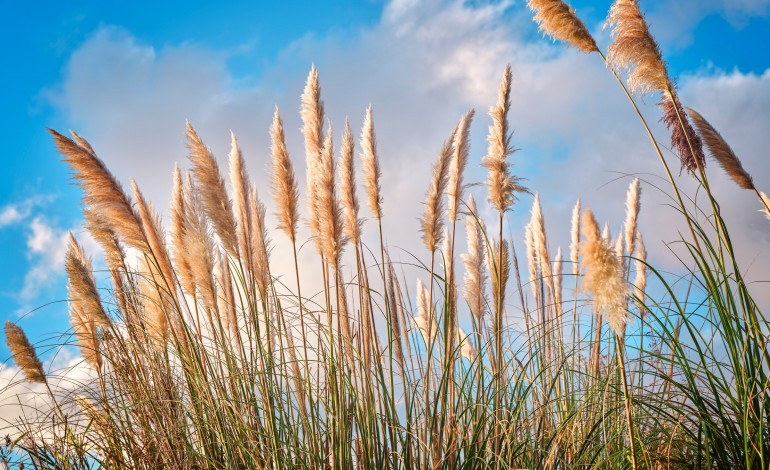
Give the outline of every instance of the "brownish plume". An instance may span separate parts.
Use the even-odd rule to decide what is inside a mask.
[[[584,24],[577,16],[573,8],[562,0],[529,0],[528,7],[535,12],[534,20],[540,25],[540,30],[545,34],[549,35],[555,39],[563,41],[587,53],[599,51],[596,43]]]

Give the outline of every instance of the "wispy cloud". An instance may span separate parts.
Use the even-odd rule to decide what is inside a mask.
[[[0,229],[18,224],[28,218],[32,213],[35,208],[51,202],[56,198],[52,195],[37,195],[18,202],[10,203],[0,207]]]

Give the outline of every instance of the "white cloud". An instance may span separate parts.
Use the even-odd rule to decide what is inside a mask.
[[[58,230],[50,225],[41,215],[32,220],[29,226],[30,231],[26,242],[28,250],[27,254],[32,264],[25,276],[23,288],[20,293],[20,298],[25,301],[33,300],[40,290],[55,283],[63,270],[67,244],[67,231]]]
[[[515,168],[541,196],[553,246],[566,246],[570,209],[578,195],[616,230],[623,218],[625,187],[631,179],[622,175],[639,175],[651,184],[644,185],[642,228],[656,236],[647,238],[651,257],[667,269],[680,268],[663,241],[676,241],[685,228],[670,203],[664,174],[638,119],[598,57],[551,45],[547,38],[530,42],[531,20],[529,11],[510,9],[508,3],[472,5],[464,1],[395,1],[386,5],[380,24],[357,31],[353,37],[304,37],[289,45],[256,81],[245,85],[227,70],[227,53],[192,45],[156,47],[141,43],[127,31],[109,27],[98,30],[71,58],[55,103],[123,181],[133,176],[161,209],[167,207],[173,161],[184,161],[183,120],[189,118],[223,164],[228,150],[228,129],[237,132],[253,177],[270,210],[268,126],[275,103],[282,109],[290,152],[303,182],[301,126],[296,110],[305,75],[312,61],[319,68],[327,111],[338,137],[346,115],[357,129],[366,106],[373,103],[383,169],[385,230],[388,243],[422,256],[417,219],[434,156],[458,118],[471,106],[478,110],[472,130],[472,152],[467,181],[482,182],[485,176],[477,164],[485,151],[486,111],[496,98],[498,81],[505,63],[512,63],[514,74],[511,121],[515,145],[522,150],[514,155]],[[713,72],[679,79],[685,103],[698,109],[728,136],[756,176],[768,173],[760,154],[768,121],[767,75]],[[748,194],[729,196],[734,191],[714,168],[715,191],[725,193],[724,211],[745,216],[735,227],[742,254],[765,250],[766,240],[756,235],[765,227]],[[520,241],[530,199],[525,198],[510,218],[513,237]],[[668,142],[667,132],[657,123],[659,112],[652,104],[641,107],[662,145]],[[714,1],[701,5],[696,16],[728,11],[728,3]],[[744,15],[763,14],[767,2],[748,2],[734,9]],[[273,230],[275,254],[286,253],[285,237]],[[686,175],[679,179],[690,194],[694,188]],[[758,263],[751,270],[770,279]],[[476,188],[477,200],[485,200],[483,187]],[[673,169],[678,170],[677,158],[667,154]],[[314,257],[309,247],[303,251],[306,262]],[[639,102],[655,103],[649,96]]]
[[[62,279],[70,229],[60,229],[43,216],[36,216],[30,221],[26,240],[27,254],[30,264],[24,278],[23,286],[17,299],[25,305],[18,311],[28,313],[28,305],[37,299],[39,294],[46,289],[54,285]],[[85,232],[81,234],[78,228],[71,229],[83,246],[91,253],[95,254],[99,252],[98,244]]]
[[[37,195],[18,202],[8,204],[4,206],[0,207],[0,228],[15,225],[28,218],[35,208],[53,200],[55,196],[49,195]]]

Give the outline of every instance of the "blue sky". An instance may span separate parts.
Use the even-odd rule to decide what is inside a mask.
[[[69,229],[79,233],[79,194],[55,151],[45,128],[74,129],[88,139],[124,183],[133,176],[161,209],[166,207],[172,162],[185,160],[182,133],[185,118],[189,118],[220,157],[226,156],[227,129],[239,132],[254,178],[264,181],[267,127],[274,104],[283,108],[288,129],[298,130],[297,99],[311,62],[318,66],[330,116],[339,130],[346,114],[357,127],[368,102],[374,106],[385,162],[385,186],[397,189],[385,206],[397,223],[403,218],[408,235],[421,206],[402,217],[396,209],[422,197],[425,175],[445,134],[463,111],[474,106],[478,112],[472,133],[475,159],[483,155],[487,107],[493,103],[498,76],[507,62],[513,64],[515,84],[513,122],[519,169],[541,195],[552,232],[561,233],[576,196],[585,196],[606,219],[619,220],[626,179],[620,174],[659,175],[640,129],[597,58],[585,56],[539,35],[523,2],[366,0],[357,2],[245,2],[147,1],[0,2],[0,42],[4,43],[0,98],[0,154],[5,170],[0,175],[0,318],[19,321],[36,341],[68,326],[63,273],[63,237]],[[770,190],[770,163],[764,161],[770,124],[770,57],[764,49],[770,41],[770,0],[641,0],[673,74],[678,78],[686,104],[696,107],[730,139],[761,187]],[[744,244],[747,263],[768,244],[767,227],[755,212],[753,200],[723,184],[727,206],[749,208],[730,217],[747,229],[735,239]],[[611,1],[576,0],[572,3],[604,48],[610,39],[601,27]],[[675,238],[677,229],[658,214],[647,217],[665,226],[664,237]],[[658,212],[662,200],[650,189],[649,207]],[[406,236],[393,235],[392,244],[410,248]],[[511,218],[515,238],[517,220],[526,216],[526,206]],[[483,174],[475,168],[469,179],[482,182]],[[303,158],[298,140],[293,145],[295,159]],[[652,246],[652,255],[665,256],[665,248]],[[650,121],[657,121],[656,110],[649,106]],[[0,358],[8,357],[3,343]],[[628,164],[617,162],[625,154]]]

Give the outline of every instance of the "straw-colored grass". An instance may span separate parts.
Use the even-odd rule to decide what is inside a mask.
[[[672,200],[690,231],[682,241],[682,275],[664,274],[649,265],[640,228],[642,181],[633,179],[625,196],[626,215],[616,239],[578,199],[572,212],[569,250],[549,244],[545,206],[536,192],[527,227],[509,227],[505,216],[529,191],[514,170],[510,94],[515,79],[507,66],[488,116],[488,150],[479,162],[470,157],[472,110],[435,145],[438,155],[426,191],[419,236],[426,248],[398,261],[385,242],[388,225],[382,206],[388,194],[377,149],[372,106],[365,110],[358,151],[350,124],[346,120],[337,150],[334,129],[325,119],[318,71],[312,67],[301,100],[307,183],[304,208],[277,108],[270,128],[272,193],[277,209],[278,227],[271,227],[234,134],[226,173],[189,122],[187,128],[190,170],[175,169],[168,230],[135,183],[129,196],[83,137],[50,132],[82,189],[86,228],[103,249],[108,276],[95,276],[89,256],[72,236],[66,259],[72,335],[89,373],[75,385],[76,393],[65,395],[55,372],[48,371],[20,327],[6,322],[5,336],[23,380],[43,391],[36,408],[8,424],[15,432],[1,455],[37,468],[592,468],[767,468],[770,463],[770,355],[767,348],[769,326],[749,292],[707,177],[700,139],[738,186],[754,190],[770,218],[770,204],[720,134],[696,112],[689,110],[698,132],[689,123],[656,44],[635,0],[616,0],[608,20],[614,38],[606,62],[640,119],[671,183]],[[631,92],[661,93],[662,113],[682,162],[707,198],[706,206],[688,204]],[[529,1],[545,34],[605,58],[593,37],[566,2]],[[466,169],[474,165],[487,169],[485,197],[472,197]],[[286,253],[271,250],[270,237],[287,237],[292,250]],[[372,218],[367,224],[359,206],[358,186],[363,187]],[[300,251],[315,247],[321,263],[300,263]],[[294,278],[276,277],[278,263],[294,265]],[[356,181],[355,153],[361,156],[363,181]],[[301,223],[308,223],[312,240],[302,240]],[[514,250],[519,239],[526,241],[523,253]],[[465,254],[456,244],[465,236]]]

